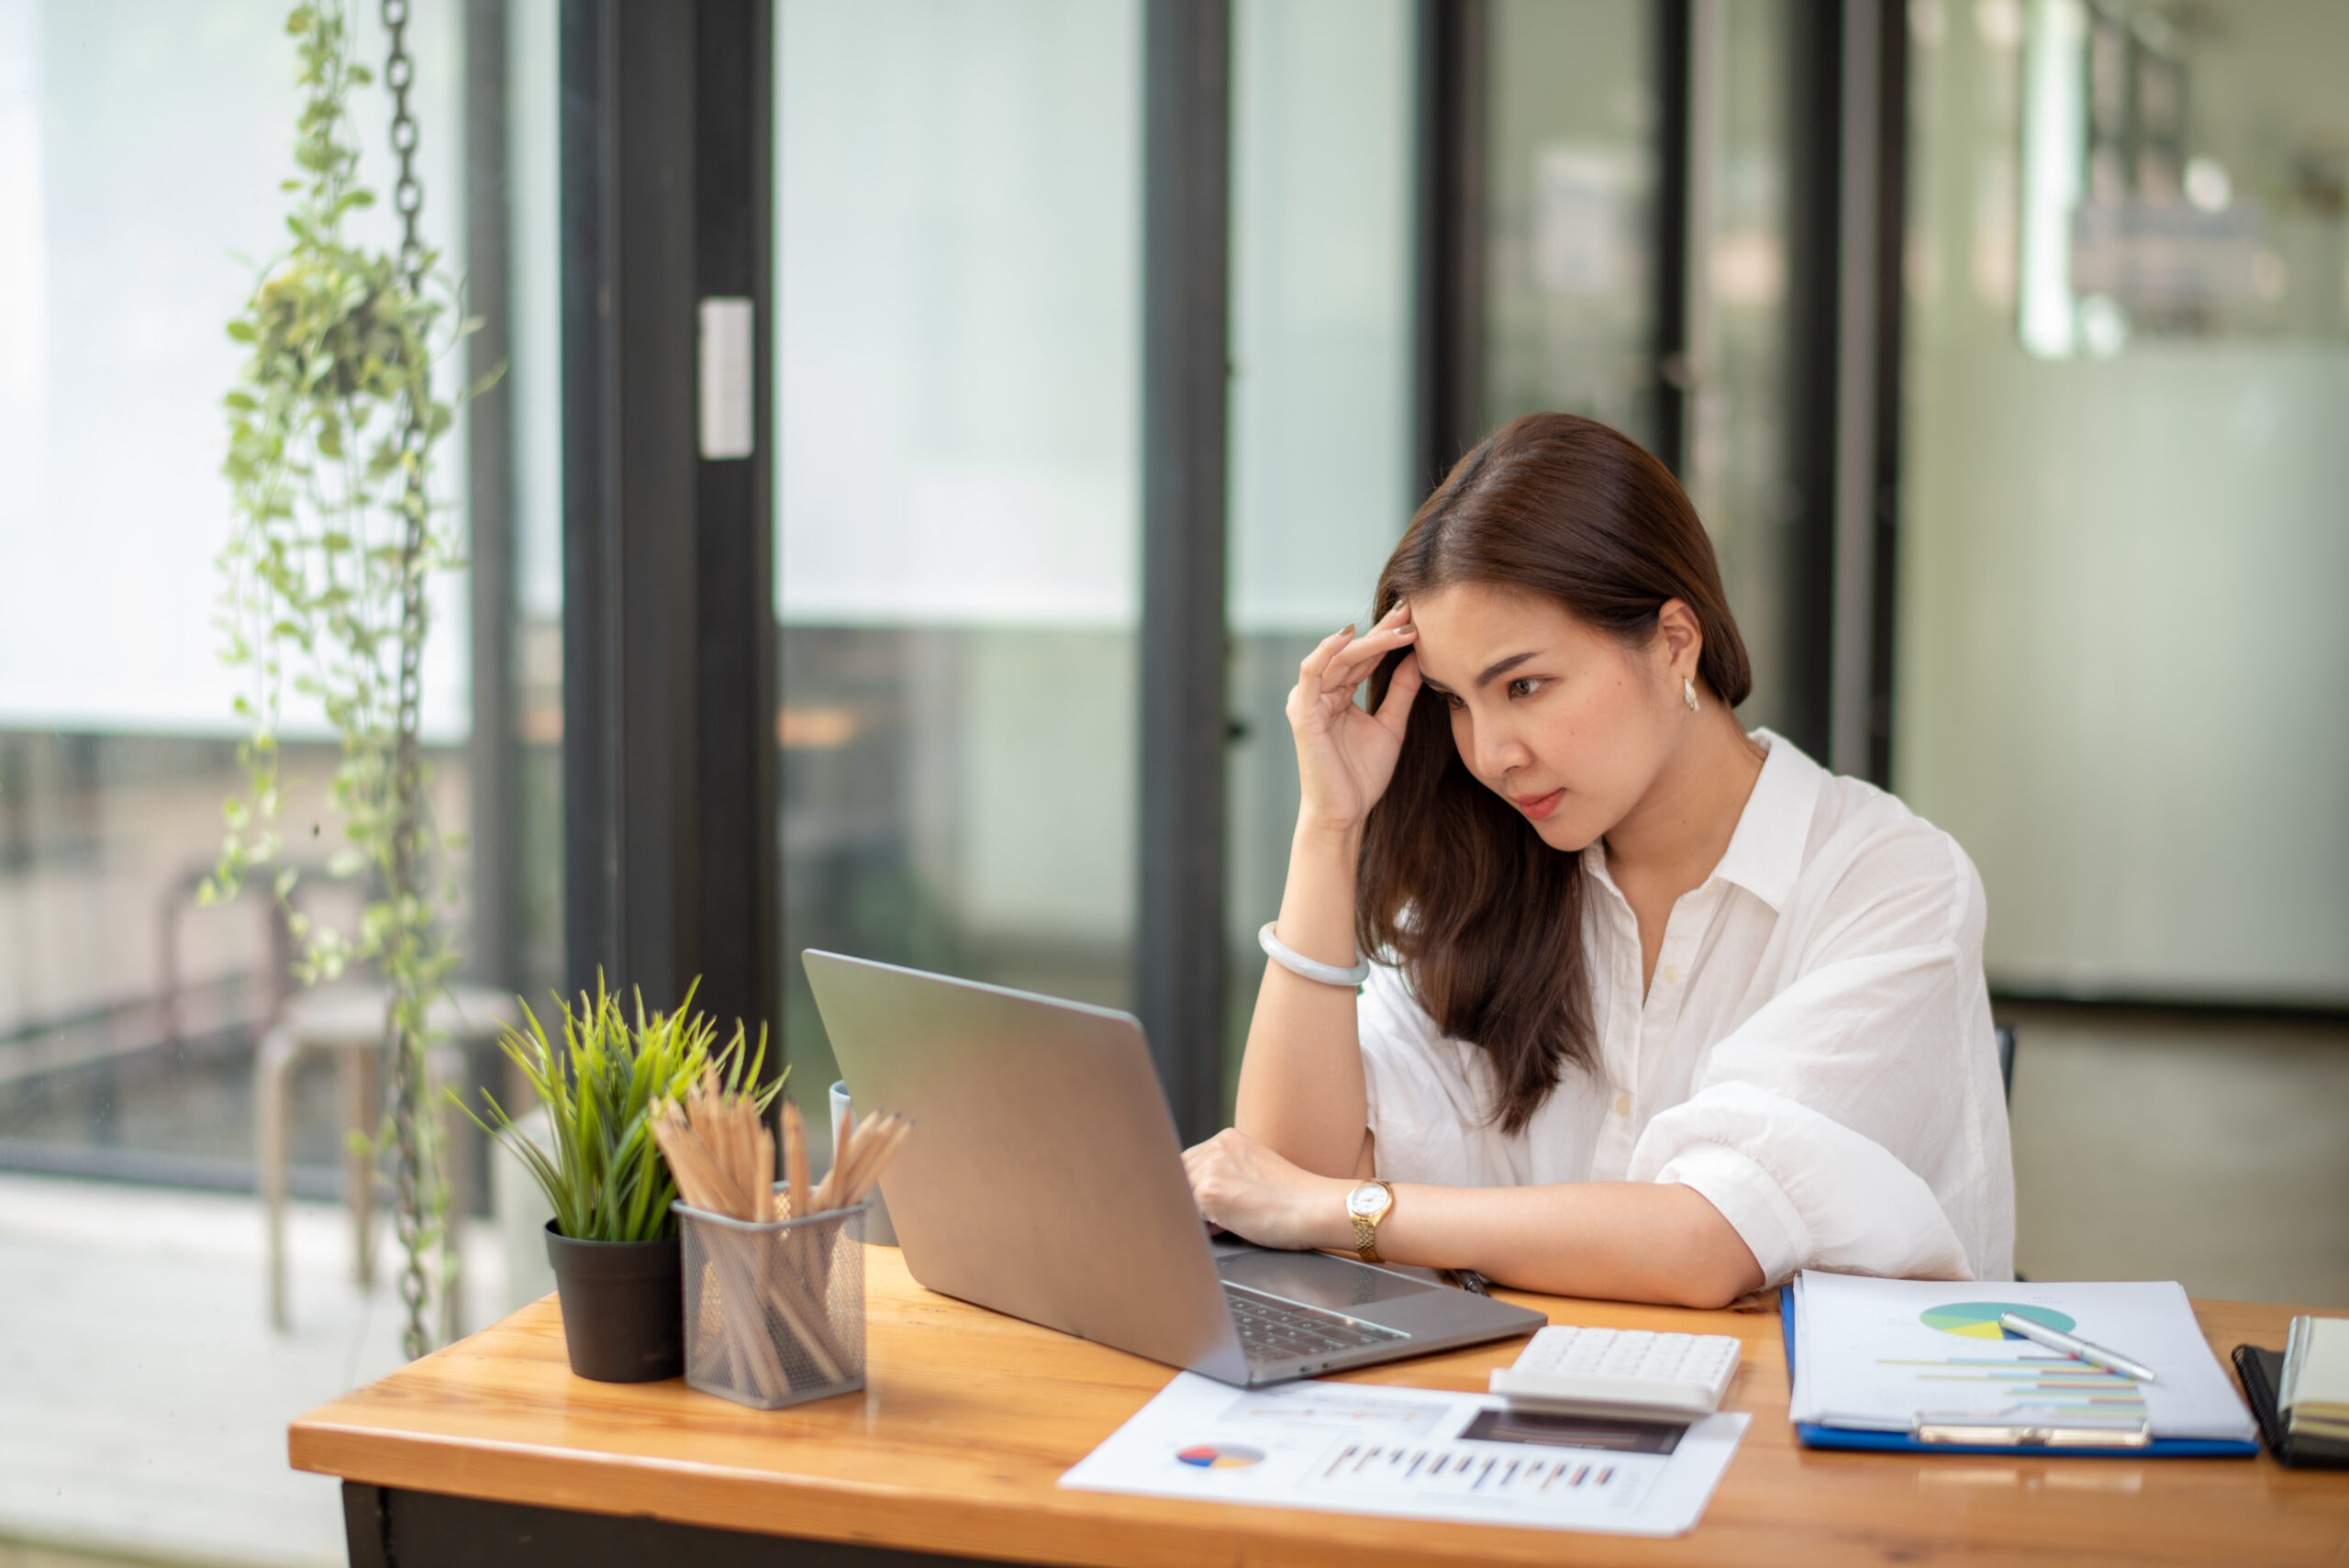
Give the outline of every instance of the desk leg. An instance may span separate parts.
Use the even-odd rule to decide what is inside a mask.
[[[362,1484],[345,1482],[342,1487],[348,1559],[351,1568],[388,1568],[389,1561],[384,1510],[387,1489]]]
[[[674,1562],[709,1568],[969,1568],[973,1559],[733,1531],[669,1522],[643,1516],[606,1516],[344,1482],[344,1508],[351,1568],[630,1568]]]

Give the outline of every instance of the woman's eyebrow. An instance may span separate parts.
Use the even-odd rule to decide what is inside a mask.
[[[1535,652],[1529,651],[1512,655],[1497,662],[1486,668],[1476,677],[1475,685],[1481,688],[1513,669],[1535,657]]]

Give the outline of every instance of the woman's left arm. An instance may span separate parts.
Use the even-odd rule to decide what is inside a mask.
[[[1402,1184],[1379,1231],[1380,1252],[1408,1262],[1475,1269],[1508,1284],[1562,1293],[1687,1304],[1722,1301],[1809,1266],[1897,1278],[2011,1278],[2012,1189],[2007,1134],[1979,957],[1983,899],[1970,865],[1945,835],[1908,833],[1865,867],[1877,892],[1819,938],[1809,969],[1707,1051],[1680,1103],[1662,1108],[1638,1131],[1622,1180],[1516,1187]],[[1338,1179],[1310,1175],[1229,1132],[1189,1151],[1195,1194],[1208,1218],[1264,1244],[1352,1249]],[[1415,1149],[1382,1151],[1376,1167],[1400,1174],[1433,1174]]]
[[[1765,1283],[1761,1266],[1731,1224],[1696,1188],[1672,1182],[1594,1182],[1521,1187],[1475,1188],[1396,1183],[1394,1207],[1376,1229],[1379,1255],[1395,1262],[1477,1271],[1507,1285],[1550,1294],[1707,1307],[1720,1307]],[[1185,1151],[1195,1195],[1207,1219],[1266,1246],[1353,1251],[1355,1240],[1343,1198],[1355,1183],[1306,1172],[1234,1129]]]

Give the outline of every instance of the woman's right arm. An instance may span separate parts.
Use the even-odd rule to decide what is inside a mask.
[[[1416,656],[1399,662],[1376,716],[1356,705],[1353,693],[1382,658],[1415,639],[1406,603],[1359,639],[1348,628],[1324,640],[1303,662],[1286,707],[1299,757],[1300,806],[1275,933],[1292,951],[1341,968],[1354,962],[1356,878],[1364,819],[1391,776],[1419,680]],[[1366,1092],[1356,1029],[1355,991],[1308,980],[1268,960],[1247,1041],[1238,1087],[1236,1123],[1241,1130],[1307,1171],[1340,1178],[1370,1174]]]

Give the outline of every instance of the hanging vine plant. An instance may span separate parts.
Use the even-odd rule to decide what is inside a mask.
[[[456,962],[440,915],[456,892],[426,795],[430,777],[417,733],[430,578],[460,562],[446,507],[432,501],[433,463],[455,410],[433,392],[433,362],[478,325],[463,318],[459,291],[421,240],[406,0],[384,0],[401,240],[395,252],[368,249],[348,234],[351,217],[375,203],[360,179],[351,97],[374,79],[352,56],[350,17],[342,0],[316,0],[289,13],[303,95],[285,221],[292,243],[267,263],[227,332],[250,351],[227,403],[234,527],[222,555],[224,658],[250,677],[235,707],[251,729],[240,751],[245,787],[226,805],[227,835],[207,898],[229,896],[246,878],[264,876],[281,901],[295,884],[278,824],[282,795],[280,730],[287,696],[322,714],[341,743],[328,794],[344,829],[331,873],[362,882],[368,895],[356,926],[347,930],[290,910],[303,980],[333,979],[353,964],[371,964],[385,986],[389,1111],[373,1141],[395,1151],[395,1224],[404,1256],[405,1348],[411,1358],[431,1348],[431,1305],[455,1285],[456,1258],[435,1119],[421,1104],[430,1012]]]

